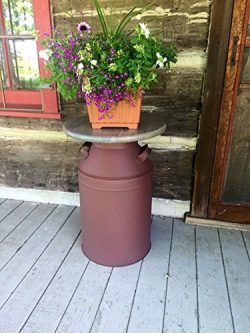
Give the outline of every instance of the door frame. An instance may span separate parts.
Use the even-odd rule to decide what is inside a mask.
[[[193,195],[191,211],[191,216],[196,218],[207,218],[213,169],[219,119],[223,94],[230,36],[234,3],[234,0],[220,1],[222,0],[214,0],[212,4],[211,13],[208,51],[207,70],[204,78],[203,99],[201,117],[199,127],[199,135],[195,162]]]
[[[230,45],[230,39],[234,7],[236,3],[240,3],[239,0],[227,0],[226,2],[219,0],[214,0],[212,5],[209,42],[208,51],[208,60],[207,69],[204,80],[203,103],[200,124],[196,158],[195,162],[194,179],[193,196],[191,208],[191,214],[187,214],[186,219],[187,223],[210,225],[220,225],[225,224],[228,222],[216,221],[209,218],[209,205],[211,190],[216,148],[220,117],[221,105],[222,105],[228,58],[229,60],[232,55],[232,45]],[[236,217],[241,214],[238,207],[234,207],[236,209],[230,213]],[[231,227],[233,223],[231,222],[226,225]]]
[[[228,159],[228,155],[231,144],[238,92],[240,84],[241,69],[243,60],[244,49],[246,45],[246,40],[250,0],[235,0],[234,6],[232,27],[230,37],[230,42],[229,46],[225,80],[225,84],[221,107],[222,112],[220,114],[213,170],[213,173],[211,183],[211,191],[208,210],[208,217],[213,219],[232,220],[239,222],[248,222],[250,205],[241,205],[226,203],[222,202],[222,197],[224,186],[224,180]]]

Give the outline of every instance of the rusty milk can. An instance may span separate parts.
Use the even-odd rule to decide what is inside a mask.
[[[83,243],[83,252],[94,262],[108,266],[122,266],[134,263],[143,258],[148,252],[150,248],[151,205],[152,197],[152,163],[148,158],[151,150],[146,146],[141,147],[135,142],[129,143],[91,143],[84,144],[80,150],[81,156],[78,167],[82,229]]]

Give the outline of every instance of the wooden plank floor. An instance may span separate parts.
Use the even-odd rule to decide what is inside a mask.
[[[121,268],[112,268],[101,266],[89,261],[81,252],[81,233],[79,219],[79,208],[0,199],[0,333],[48,333],[52,332],[63,333],[125,333],[250,333],[250,233],[186,225],[182,221],[177,219],[154,217],[152,225],[152,249],[144,259],[136,264]]]

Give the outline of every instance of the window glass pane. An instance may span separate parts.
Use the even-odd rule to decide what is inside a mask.
[[[7,66],[6,66],[4,57],[3,48],[2,42],[0,42],[0,90],[3,89],[9,88],[9,84],[6,71]]]
[[[5,26],[7,35],[24,35],[31,34],[34,30],[34,22],[32,4],[32,0],[3,0],[3,8],[5,20]]]
[[[30,90],[39,89],[40,84],[38,64],[37,49],[35,40],[9,40],[9,46],[11,61],[12,80],[13,80],[14,89]]]
[[[234,124],[232,142],[227,163],[227,169],[225,181],[225,185],[223,195],[223,202],[240,204],[241,203],[250,203],[250,132],[249,133],[250,126],[250,89],[240,89],[238,94]]]
[[[241,82],[246,83],[246,82],[250,82],[250,47],[246,47],[244,51],[243,63],[242,68]]]
[[[250,17],[249,15],[248,28],[247,35],[250,36]]]

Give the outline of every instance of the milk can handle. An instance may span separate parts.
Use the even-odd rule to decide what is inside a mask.
[[[149,145],[145,145],[142,147],[141,148],[140,154],[137,156],[137,160],[139,160],[143,162],[145,162],[148,158],[151,152],[151,149],[147,146]]]
[[[85,142],[82,146],[79,151],[81,156],[83,160],[87,159],[89,155],[89,151],[91,146],[91,143],[87,142]]]

